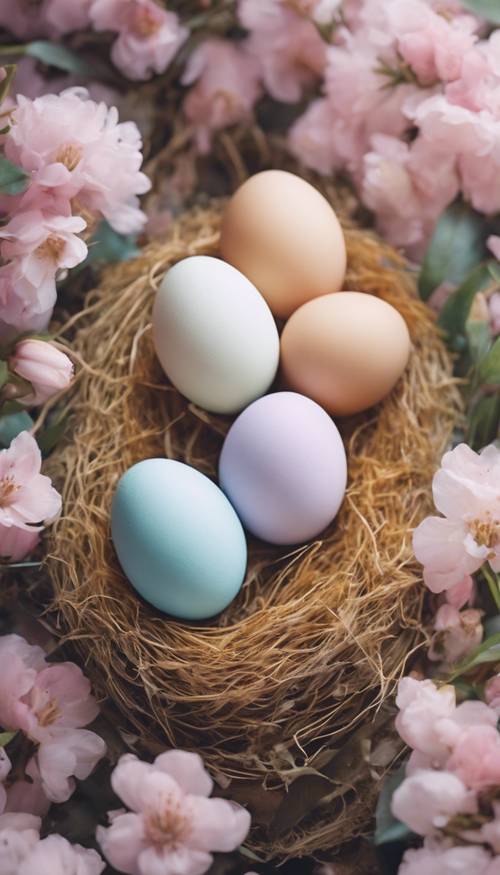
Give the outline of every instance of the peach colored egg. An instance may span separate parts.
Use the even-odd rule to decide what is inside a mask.
[[[311,398],[334,415],[348,415],[362,411],[377,403],[390,393],[405,369],[409,357],[411,344],[407,326],[403,318],[395,308],[375,296],[357,292],[342,292],[318,298],[305,304],[294,313],[286,324],[281,337],[281,363],[284,380],[289,387]]]
[[[257,174],[250,178],[237,190],[228,203],[224,213],[221,232],[220,249],[222,257],[246,276],[257,288],[266,300],[275,316],[286,318],[308,300],[338,291],[343,283],[346,266],[346,248],[342,230],[336,215],[329,203],[314,187],[300,177],[282,170],[269,170]]]

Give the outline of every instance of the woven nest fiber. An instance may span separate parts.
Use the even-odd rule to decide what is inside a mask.
[[[173,620],[148,606],[135,594],[119,567],[110,538],[110,505],[118,477],[138,460],[163,455],[185,461],[215,478],[217,457],[231,419],[208,414],[188,403],[165,379],[154,356],[150,321],[154,292],[168,267],[190,254],[217,254],[221,205],[190,210],[175,224],[166,242],[151,244],[137,259],[108,268],[99,287],[91,292],[72,345],[81,367],[72,400],[73,428],[65,445],[57,450],[51,472],[62,491],[64,513],[51,534],[49,568],[55,589],[54,604],[62,628],[75,643],[98,692],[112,701],[122,716],[122,726],[135,732],[151,754],[169,745],[199,750],[219,785],[220,791],[249,805],[256,824],[247,844],[264,857],[292,857],[334,847],[364,831],[369,820],[375,791],[374,770],[351,741],[362,738],[365,755],[380,723],[381,704],[389,696],[409,654],[421,639],[422,578],[411,551],[411,530],[430,509],[430,481],[460,409],[447,355],[431,314],[417,299],[411,272],[399,256],[370,233],[347,226],[348,270],[345,287],[378,295],[398,308],[407,322],[414,345],[409,366],[392,395],[374,411],[340,423],[348,454],[349,488],[341,513],[322,539],[290,552],[250,542],[248,575],[240,595],[218,619],[198,624]],[[305,792],[293,793],[302,780]]]

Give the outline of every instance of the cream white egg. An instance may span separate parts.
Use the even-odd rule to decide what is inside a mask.
[[[180,261],[167,272],[156,295],[153,313],[153,333],[156,352],[164,371],[174,386],[191,401],[210,412],[231,414],[241,410],[268,390],[275,377],[279,360],[279,336],[273,316],[265,300],[253,284],[234,267],[216,258],[208,256],[193,256]]]

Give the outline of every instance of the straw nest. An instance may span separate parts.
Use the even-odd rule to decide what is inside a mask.
[[[324,538],[291,552],[252,543],[246,584],[233,604],[216,620],[200,624],[175,621],[159,614],[137,597],[118,566],[110,538],[110,505],[118,477],[136,461],[165,454],[190,463],[213,478],[228,418],[211,416],[189,404],[166,382],[153,353],[150,320],[154,292],[167,268],[186,255],[217,254],[220,203],[189,211],[174,226],[166,242],[151,244],[137,259],[108,268],[99,287],[91,292],[72,345],[81,366],[72,401],[74,426],[68,442],[56,452],[51,472],[63,492],[64,515],[53,529],[49,561],[55,591],[54,604],[62,628],[73,640],[99,693],[110,698],[122,716],[121,726],[136,733],[151,754],[171,744],[200,751],[223,793],[250,805],[256,825],[247,844],[264,857],[292,857],[334,847],[364,831],[369,820],[376,786],[370,753],[381,722],[381,704],[388,698],[410,652],[421,640],[422,581],[411,551],[411,530],[430,509],[430,480],[460,409],[450,363],[430,312],[416,299],[413,276],[401,258],[372,234],[347,226],[348,268],[346,287],[375,294],[393,304],[407,320],[414,346],[409,367],[390,398],[370,413],[341,423],[349,462],[349,488],[341,513]]]

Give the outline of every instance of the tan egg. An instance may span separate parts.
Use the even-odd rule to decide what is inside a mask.
[[[281,337],[281,363],[284,380],[292,389],[313,399],[333,415],[348,415],[365,410],[383,399],[393,388],[407,365],[411,344],[407,325],[396,309],[377,297],[359,292],[342,292],[318,298],[305,304],[293,314],[286,324]]]
[[[224,213],[221,232],[220,249],[223,258],[243,273],[257,288],[266,300],[275,316],[286,318],[308,300],[338,291],[343,283],[346,266],[346,248],[342,230],[335,213],[329,203],[315,188],[300,177],[282,170],[269,170],[257,174],[247,180],[235,193],[228,203]]]

